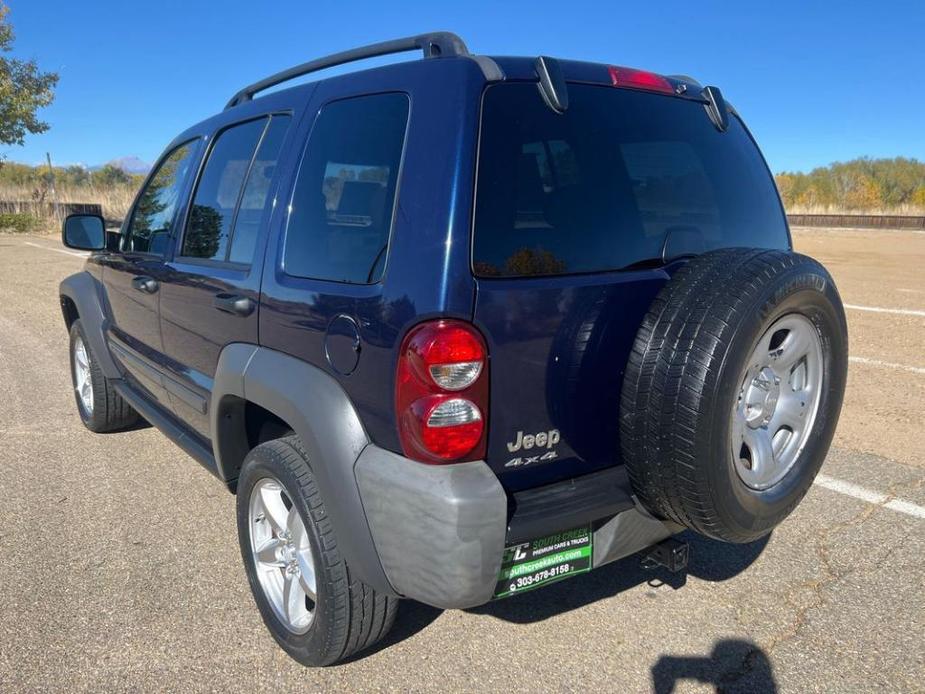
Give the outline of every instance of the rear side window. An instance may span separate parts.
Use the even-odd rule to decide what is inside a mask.
[[[225,262],[228,257],[235,216],[244,183],[248,176],[255,151],[268,123],[269,118],[262,118],[228,128],[219,134],[209,154],[208,159],[196,187],[181,250],[181,256]]]
[[[283,143],[291,118],[287,115],[274,115],[267,127],[250,168],[235,219],[229,255],[229,260],[234,263],[250,264],[253,259],[257,236],[270,193],[270,185],[273,180]]]
[[[789,241],[785,222],[771,177],[754,143],[736,117],[730,117],[730,128],[724,133],[717,131],[698,102],[638,91],[569,83],[569,109],[563,114],[554,113],[544,103],[534,83],[491,86],[484,95],[473,244],[474,273],[487,278],[596,272],[659,265],[663,259],[729,246],[787,248]]]
[[[192,167],[195,143],[191,141],[178,146],[165,157],[148,181],[139,198],[133,211],[132,218],[122,240],[122,251],[127,252],[156,254],[161,255],[165,252],[178,207],[180,194]]]
[[[391,93],[346,99],[328,104],[321,111],[312,130],[298,175],[291,204],[283,258],[284,272],[293,276],[362,284],[376,283],[384,271],[409,109],[409,100],[405,94]]]

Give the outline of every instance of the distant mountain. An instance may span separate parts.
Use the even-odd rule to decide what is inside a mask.
[[[110,165],[120,169],[126,173],[131,174],[146,174],[151,169],[151,165],[143,161],[136,156],[125,156],[110,161],[103,165],[90,167],[90,171],[100,169],[106,165]]]

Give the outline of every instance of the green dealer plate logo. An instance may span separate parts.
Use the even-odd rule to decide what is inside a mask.
[[[592,533],[589,525],[571,530],[565,531],[531,541],[511,546],[505,549],[500,573],[494,595],[496,599],[549,584],[590,570],[592,558]]]

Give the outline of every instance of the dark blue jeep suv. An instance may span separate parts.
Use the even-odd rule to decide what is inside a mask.
[[[629,68],[552,59],[475,56],[455,34],[435,33],[360,48],[295,67],[240,90],[221,113],[179,134],[155,165],[118,234],[106,232],[101,218],[79,214],[64,221],[64,244],[93,251],[84,270],[61,283],[60,302],[70,334],[72,372],[79,415],[91,431],[124,429],[143,416],[235,492],[242,557],[258,608],[274,637],[291,656],[310,665],[335,663],[378,641],[392,625],[400,597],[444,608],[466,608],[558,581],[643,550],[674,569],[684,565],[684,544],[671,536],[686,528],[723,541],[749,542],[768,533],[797,506],[827,454],[840,410],[846,375],[847,333],[841,301],[829,275],[816,261],[792,252],[788,226],[768,168],[742,120],[716,87]],[[424,59],[354,72],[254,97],[282,82],[349,61],[419,49]]]

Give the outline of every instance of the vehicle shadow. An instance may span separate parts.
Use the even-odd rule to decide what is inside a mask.
[[[654,694],[670,694],[678,683],[685,680],[711,685],[719,692],[747,692],[751,694],[775,694],[779,690],[773,674],[773,667],[767,654],[753,642],[737,639],[728,639],[717,642],[708,657],[662,655],[651,670]]]
[[[126,427],[109,432],[104,433],[111,433],[115,434],[133,432],[152,428],[152,425],[143,417],[139,416],[136,422]]]
[[[643,554],[639,553],[579,576],[536,590],[467,610],[473,614],[487,615],[515,623],[539,622],[561,613],[580,608],[643,584],[654,587],[667,586],[675,590],[685,585],[688,574],[710,582],[725,581],[736,576],[754,563],[768,544],[770,535],[746,545],[735,545],[714,541],[691,532],[685,532],[677,537],[690,543],[690,564],[685,572],[672,573],[661,568],[643,569],[640,563]],[[426,628],[440,616],[443,610],[410,600],[403,600],[399,606],[399,613],[395,626],[383,641],[352,659],[363,658],[408,639]],[[681,673],[685,665],[680,657],[659,666],[659,677],[664,678],[675,672]]]
[[[686,571],[672,573],[662,568],[646,569],[641,566],[642,553],[638,553],[580,576],[560,582],[544,588],[474,608],[469,612],[488,615],[507,621],[522,623],[542,621],[558,614],[583,607],[603,599],[609,598],[641,584],[647,584],[653,587],[668,586],[675,590],[685,585],[688,574],[707,581],[724,581],[734,577],[754,563],[767,546],[770,535],[749,544],[735,545],[714,541],[691,532],[686,532],[677,536],[690,544],[690,562]]]

